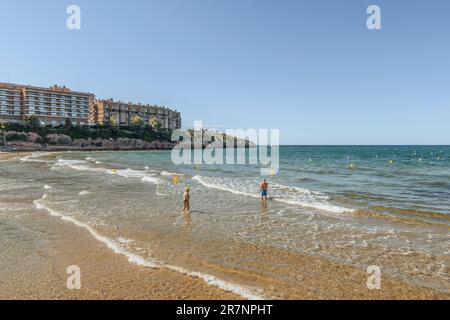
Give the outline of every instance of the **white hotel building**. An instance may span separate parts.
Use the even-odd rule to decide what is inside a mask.
[[[69,88],[56,86],[46,88],[22,85],[6,83],[0,83],[0,121],[13,122],[20,122],[25,120],[26,116],[36,116],[38,120],[46,124],[56,125],[61,124],[68,118],[75,124],[83,125],[88,124],[89,110],[94,101],[94,95],[90,93],[76,92],[70,90]]]

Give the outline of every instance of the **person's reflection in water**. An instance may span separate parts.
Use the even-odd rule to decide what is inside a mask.
[[[191,223],[191,216],[190,212],[183,212],[182,216],[183,222],[183,226],[185,227],[189,227],[190,229]]]
[[[261,214],[264,218],[265,217],[268,215],[268,208],[267,201],[262,201],[261,204]]]

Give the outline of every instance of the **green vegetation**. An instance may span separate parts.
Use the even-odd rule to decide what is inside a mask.
[[[74,126],[68,118],[64,125],[56,126],[41,126],[38,120],[30,116],[23,124],[13,123],[2,123],[2,131],[12,131],[28,133],[29,132],[33,132],[39,134],[43,139],[42,143],[48,143],[47,135],[52,134],[63,134],[75,139],[86,139],[90,138],[94,140],[99,138],[102,139],[113,139],[115,140],[120,138],[139,139],[147,142],[151,142],[156,140],[165,141],[171,141],[171,131],[165,130],[154,131],[150,125],[139,125],[137,124],[130,127],[116,127],[109,124],[105,126],[96,125],[94,126]],[[23,138],[16,137],[21,140]]]
[[[6,138],[5,130],[7,127],[7,123],[2,121],[0,123],[0,132],[2,136],[2,142],[5,147],[7,145]]]
[[[25,119],[26,124],[28,124],[28,126],[34,128],[38,128],[40,126],[40,122],[37,118],[37,117],[33,115],[28,115],[30,116],[26,116]]]
[[[159,130],[161,128],[161,124],[156,117],[154,117],[149,120],[149,125],[153,128]]]
[[[66,130],[71,130],[73,126],[73,123],[72,122],[68,117],[65,121],[65,122],[64,126]]]
[[[111,115],[109,120],[109,124],[112,126],[116,126],[117,122],[116,117],[113,115]]]
[[[133,126],[138,127],[140,127],[144,125],[144,120],[139,116],[134,116],[132,120]]]

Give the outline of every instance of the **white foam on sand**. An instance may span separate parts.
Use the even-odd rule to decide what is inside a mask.
[[[90,192],[86,190],[79,192],[78,195],[82,196],[90,194]]]
[[[97,240],[102,242],[106,244],[114,253],[124,255],[128,258],[128,261],[133,263],[152,268],[157,268],[161,266],[158,263],[144,258],[138,255],[132,253],[122,248],[119,243],[113,240],[101,235],[89,225],[78,220],[70,216],[64,215],[50,208],[44,203],[47,198],[46,193],[41,199],[33,201],[37,209],[45,210],[49,212],[53,216],[58,217],[65,221],[69,222],[77,226],[85,229],[91,233]]]
[[[138,265],[151,268],[164,268],[184,274],[188,276],[201,279],[206,283],[210,285],[215,286],[225,291],[233,293],[250,300],[262,300],[266,298],[261,293],[261,289],[256,289],[250,290],[239,285],[226,281],[205,273],[193,271],[180,267],[163,263],[152,259],[145,258],[130,251],[125,249],[121,246],[121,242],[131,244],[131,240],[119,238],[118,241],[113,240],[100,234],[93,228],[89,225],[74,218],[63,214],[52,209],[45,204],[47,198],[47,194],[44,194],[42,198],[34,201],[36,208],[41,210],[45,210],[51,214],[52,216],[60,218],[65,221],[87,230],[94,238],[103,243],[115,253],[126,256],[129,262]]]
[[[319,192],[303,188],[291,187],[277,184],[273,184],[274,189],[280,192],[272,199],[275,201],[291,205],[296,205],[304,207],[312,208],[334,213],[348,213],[353,212],[355,210],[334,205],[328,202],[328,197]],[[235,194],[251,197],[258,198],[261,196],[257,193],[253,193],[249,190],[244,188],[244,186],[237,183],[232,184],[228,181],[223,179],[219,181],[214,180],[219,178],[210,178],[197,175],[192,178],[192,179],[197,182],[206,187],[228,192]]]
[[[120,237],[117,239],[120,243],[125,244],[130,244],[134,241],[132,240]]]
[[[48,190],[52,188],[52,187],[48,185],[44,185],[44,189]]]

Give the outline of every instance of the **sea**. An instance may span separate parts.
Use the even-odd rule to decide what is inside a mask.
[[[283,284],[302,285],[284,259],[267,258],[273,248],[286,254],[316,257],[365,270],[369,266],[379,266],[383,273],[411,284],[449,293],[450,286],[450,146],[281,146],[279,152],[279,172],[261,177],[260,165],[247,164],[209,165],[176,165],[171,159],[171,151],[103,151],[50,153],[38,152],[0,161],[0,247],[14,236],[15,228],[5,228],[9,224],[19,223],[33,208],[89,232],[95,241],[99,241],[115,253],[126,256],[130,262],[151,268],[164,268],[202,279],[206,282],[249,298],[282,298]],[[191,190],[191,213],[182,213],[183,192],[187,186]],[[261,202],[258,184],[266,178],[269,184],[269,200]],[[252,279],[256,274],[260,280]]]

